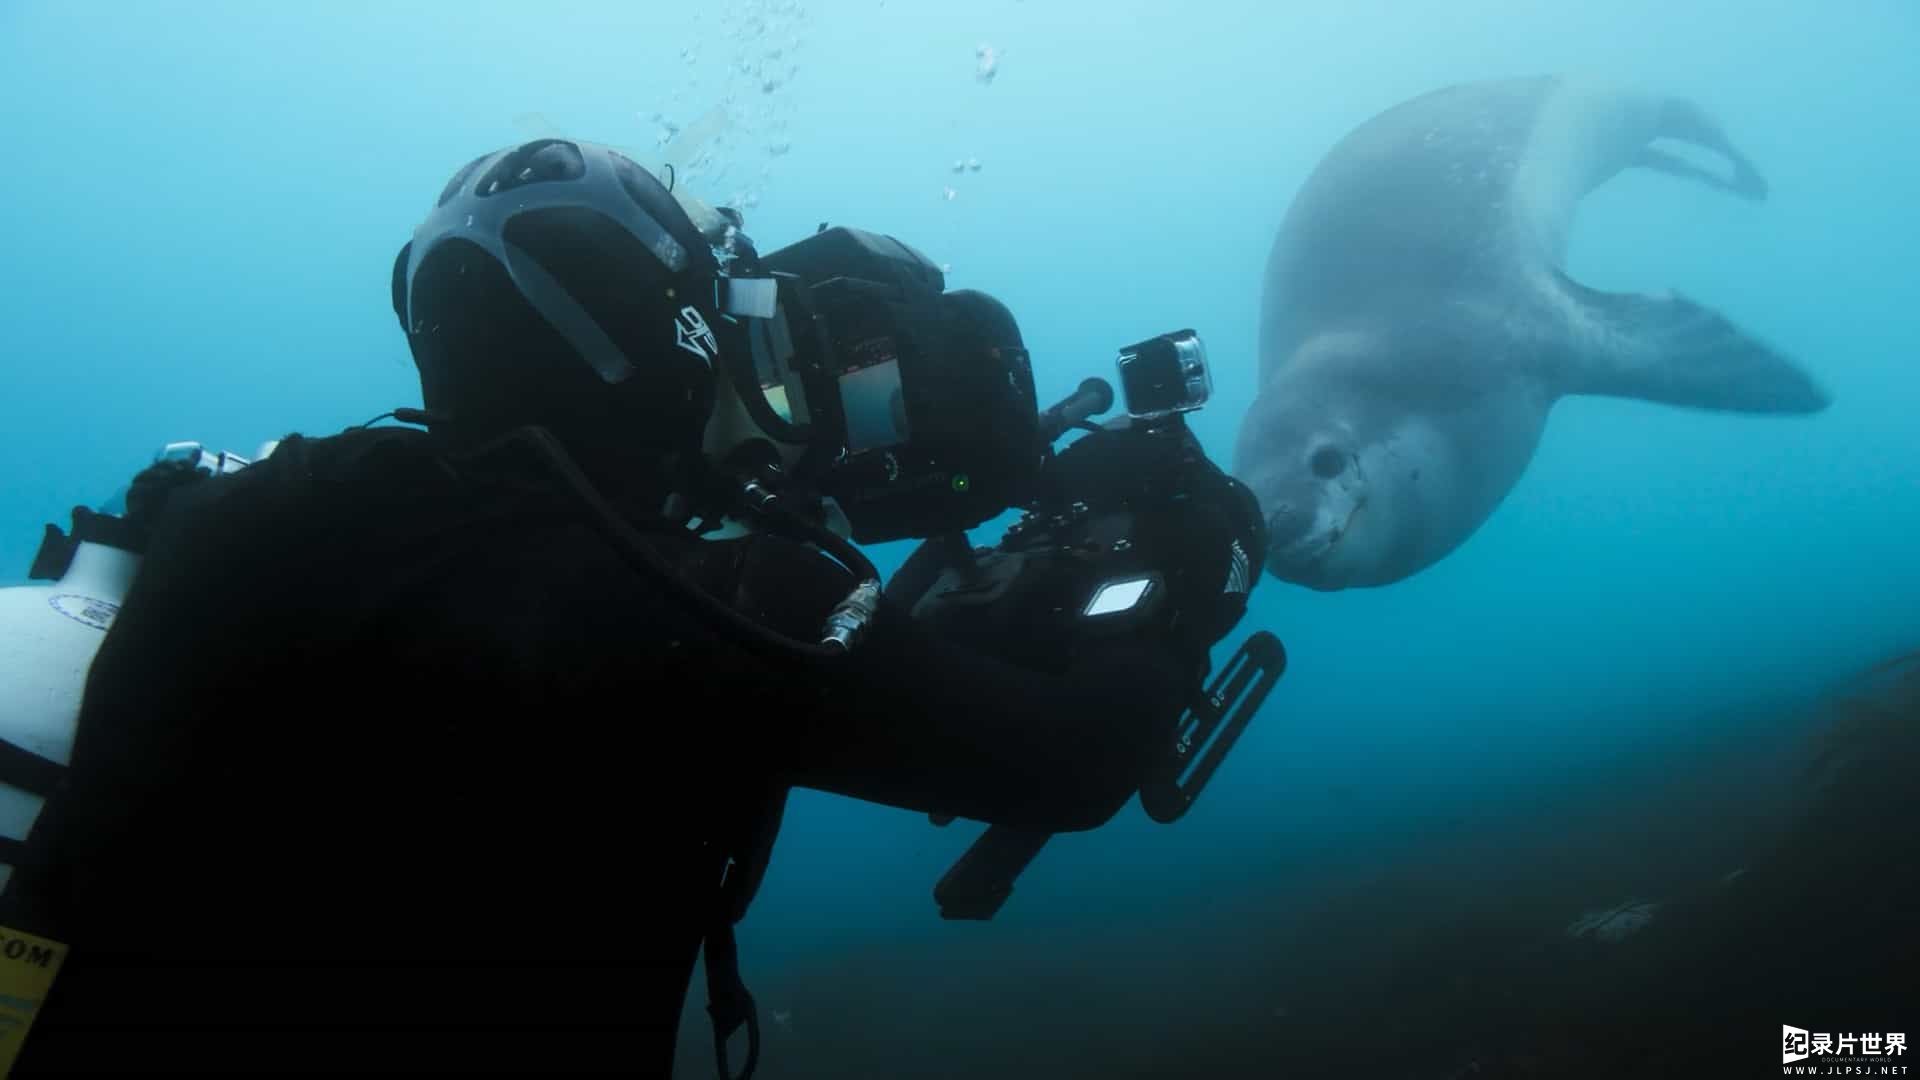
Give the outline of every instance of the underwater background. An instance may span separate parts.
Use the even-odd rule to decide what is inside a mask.
[[[1561,1075],[1659,1062],[1647,1017],[1691,1015],[1702,1044],[1735,1046],[1693,1076],[1771,1068],[1772,1025],[1916,1026],[1913,882],[1912,723],[1835,729],[1829,694],[1842,679],[1920,645],[1920,386],[1916,275],[1920,10],[1906,0],[1803,4],[1628,2],[1095,3],[1090,0],[728,0],[718,3],[0,2],[0,111],[11,139],[0,176],[0,586],[23,583],[44,524],[105,501],[165,443],[188,439],[244,454],[291,431],[325,434],[419,400],[414,371],[388,299],[391,261],[449,176],[478,153],[552,131],[626,147],[711,202],[737,205],[763,253],[833,222],[894,235],[1011,306],[1033,353],[1043,403],[1112,368],[1118,346],[1187,326],[1203,335],[1214,367],[1214,399],[1192,422],[1223,465],[1253,389],[1260,274],[1288,200],[1334,141],[1387,106],[1454,82],[1554,72],[1618,79],[1699,101],[1758,166],[1772,193],[1757,205],[1655,173],[1626,172],[1584,200],[1566,269],[1595,289],[1685,291],[1808,367],[1835,401],[1813,417],[1754,417],[1586,397],[1559,403],[1529,471],[1481,530],[1441,564],[1392,587],[1321,594],[1266,578],[1220,657],[1258,627],[1286,642],[1290,669],[1203,799],[1180,823],[1156,826],[1133,804],[1102,830],[1055,838],[991,923],[942,922],[930,889],[981,828],[797,791],[761,895],[740,929],[741,964],[766,1026],[761,1076]],[[1660,966],[1731,920],[1715,915],[1617,951],[1564,931],[1584,915],[1733,887],[1763,863],[1799,891],[1792,940],[1802,961],[1858,964],[1799,984],[1763,973],[1714,989],[1725,959],[1786,948],[1776,919],[1675,979]],[[1843,869],[1760,857],[1822,807],[1808,747],[1838,730],[1868,741],[1855,788],[1879,793],[1838,832],[1868,847]],[[697,974],[684,1016],[680,1076],[713,1075],[704,986]],[[1827,948],[1826,902],[1856,921],[1880,910],[1908,935]],[[1694,990],[1686,1005],[1646,1003],[1679,984]],[[634,700],[630,720],[647,724],[660,703]],[[891,571],[908,545],[874,552]]]

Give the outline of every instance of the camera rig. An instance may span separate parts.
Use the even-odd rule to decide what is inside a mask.
[[[1038,409],[1029,357],[1011,312],[987,293],[946,289],[943,272],[921,252],[887,235],[823,223],[815,235],[748,261],[728,282],[757,317],[750,321],[751,362],[731,369],[741,397],[765,432],[814,449],[777,483],[802,504],[831,497],[860,544],[915,538],[925,541],[884,590],[910,606],[914,617],[995,649],[1031,670],[1062,670],[1077,648],[1105,637],[1135,634],[1171,636],[1195,664],[1194,688],[1164,752],[1138,789],[1143,809],[1162,824],[1180,819],[1204,789],[1285,670],[1285,651],[1274,634],[1256,631],[1208,683],[1210,647],[1239,621],[1265,555],[1265,522],[1251,493],[1211,464],[1183,417],[1207,404],[1213,390],[1204,344],[1191,328],[1159,335],[1120,349],[1115,365],[1127,415],[1103,426],[1087,419],[1113,407],[1113,386],[1095,377],[1050,409]],[[948,919],[989,919],[1052,834],[992,825],[939,882],[934,896]],[[1167,513],[1185,500],[1206,505],[1211,497],[1234,522],[1203,543],[1190,534],[1192,515]],[[1026,511],[993,548],[973,548],[966,533],[1016,506]],[[1075,427],[1089,434],[1056,452],[1054,443]]]
[[[1187,498],[1195,476],[1217,476],[1183,417],[1205,405],[1212,389],[1203,346],[1193,330],[1181,330],[1121,349],[1116,363],[1127,414],[1104,427],[1088,420],[1112,406],[1114,391],[1103,379],[1089,378],[1069,397],[1041,414],[1040,433],[1049,447],[1069,429],[1079,428],[1116,442],[1102,448],[1097,469],[1068,449],[1053,459],[1039,495],[994,548],[973,548],[963,531],[940,536],[927,547],[943,564],[915,606],[915,616],[971,625],[970,633],[1001,637],[1015,633],[1035,642],[1025,662],[1058,669],[1075,642],[1202,619],[1163,572],[1167,545],[1184,541],[1179,535],[1153,534],[1146,510]],[[1285,670],[1286,652],[1276,635],[1261,629],[1250,635],[1189,701],[1172,730],[1172,738],[1138,790],[1142,807],[1153,820],[1168,825],[1184,816],[1220,767]],[[943,919],[990,920],[1011,896],[1015,881],[1054,835],[1041,830],[991,824],[938,882],[933,893]],[[1229,617],[1236,622],[1259,572],[1236,541],[1222,591],[1242,599]],[[1059,633],[1041,634],[995,623],[1038,607],[1072,622]],[[999,602],[1022,589],[1040,591],[1033,604]],[[1264,543],[1256,505],[1251,527]],[[949,825],[954,817],[934,815],[934,825]]]

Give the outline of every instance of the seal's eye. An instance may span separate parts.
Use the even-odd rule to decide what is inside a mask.
[[[1323,445],[1312,453],[1310,460],[1310,466],[1315,475],[1323,479],[1332,479],[1345,470],[1345,455],[1333,445]]]

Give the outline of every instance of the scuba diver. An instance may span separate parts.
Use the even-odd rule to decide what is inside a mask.
[[[138,477],[123,521],[76,513],[75,540],[135,550],[141,559],[91,663],[61,772],[18,850],[0,924],[68,948],[19,1056],[19,1069],[434,1069],[551,1072],[608,1066],[670,1076],[682,1007],[702,948],[721,1068],[741,1026],[757,1058],[757,1015],[735,968],[732,930],[752,899],[794,786],[1037,835],[1098,828],[1153,776],[1223,637],[1240,621],[1266,545],[1252,497],[1185,442],[1165,455],[1185,476],[1177,495],[1136,511],[1139,543],[1108,546],[1150,560],[1157,616],[1083,634],[1039,633],[1090,573],[1084,561],[1028,559],[1018,588],[953,586],[965,529],[1041,496],[1056,462],[1101,453],[1099,433],[1053,455],[1016,321],[985,293],[946,290],[934,265],[890,237],[834,228],[762,257],[733,212],[706,207],[607,147],[545,138],[480,156],[456,174],[393,264],[392,301],[420,377],[422,405],[329,436],[285,435],[242,469],[162,461]],[[912,537],[927,543],[886,587],[855,544]]]

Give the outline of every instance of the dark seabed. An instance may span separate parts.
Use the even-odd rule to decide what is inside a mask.
[[[1920,879],[1913,840],[1920,805],[1920,653],[1866,673],[1807,706],[1751,708],[1707,726],[1722,733],[1677,756],[1671,750],[1577,776],[1542,777],[1517,816],[1505,792],[1483,819],[1453,815],[1398,852],[1319,874],[1306,865],[1232,896],[1194,902],[1170,895],[1165,934],[1128,938],[1066,921],[1018,936],[995,928],[965,950],[908,945],[841,951],[832,961],[751,977],[760,1000],[805,1003],[784,1025],[768,1016],[760,1077],[1014,1078],[1244,1076],[1494,1077],[1753,1076],[1772,1069],[1779,1024],[1825,1031],[1908,1031],[1920,1001]],[[714,1076],[696,981],[678,1076]],[[1573,934],[1582,915],[1612,913],[1606,927]],[[1642,928],[1613,937],[1632,924],[1642,903],[1658,904]]]

